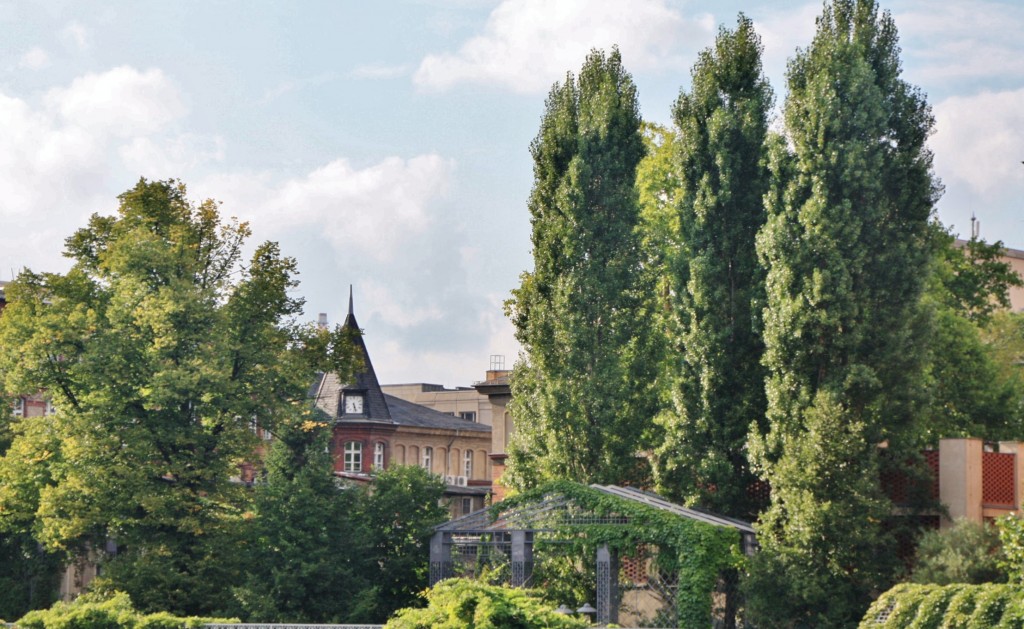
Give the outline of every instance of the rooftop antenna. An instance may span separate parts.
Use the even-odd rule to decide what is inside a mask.
[[[348,313],[350,316],[353,315],[353,288],[351,283],[350,285],[350,289],[348,309]]]
[[[980,234],[980,220],[978,220],[972,211],[971,222],[971,239],[977,239]]]

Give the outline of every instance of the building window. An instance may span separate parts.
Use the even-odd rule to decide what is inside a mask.
[[[464,461],[463,474],[467,479],[472,478],[473,470],[473,450],[465,450]]]
[[[51,399],[47,399],[46,402],[44,413],[45,416],[51,416],[56,414],[56,410]]]
[[[272,433],[267,429],[261,426],[260,425],[256,414],[251,415],[250,425],[251,431],[258,437],[265,441],[269,441],[273,439]]]
[[[432,447],[423,447],[422,467],[429,472],[432,470],[432,465],[433,451]]]
[[[344,472],[358,472],[362,471],[362,443],[353,441],[345,442],[344,451]]]
[[[376,442],[374,448],[374,459],[373,466],[375,470],[383,470],[385,465],[385,442]]]
[[[460,418],[473,422],[476,422],[476,411],[464,411],[459,413]]]
[[[24,398],[19,397],[14,401],[13,408],[13,417],[24,417],[25,405]]]
[[[462,497],[462,514],[464,515],[468,514],[472,512],[472,498],[468,497]]]

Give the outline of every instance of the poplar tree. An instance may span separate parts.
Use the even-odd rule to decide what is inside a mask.
[[[764,222],[763,199],[769,181],[764,151],[772,93],[761,69],[761,44],[750,19],[740,15],[735,31],[721,28],[714,46],[702,51],[692,71],[691,90],[680,95],[672,111],[678,131],[677,150],[680,178],[676,243],[667,261],[673,297],[670,347],[680,355],[673,391],[673,409],[661,418],[665,434],[657,452],[655,469],[659,486],[665,494],[732,516],[751,518],[760,510],[747,494],[754,479],[744,449],[751,424],[764,421],[764,376],[759,318],[764,299],[763,274],[755,248],[755,236]]]
[[[550,91],[538,135],[531,145],[535,182],[530,198],[534,271],[524,273],[507,306],[524,353],[515,368],[511,382],[516,431],[511,444],[508,478],[514,485],[525,486],[550,478],[569,478],[584,482],[622,482],[637,475],[637,454],[650,413],[647,407],[653,385],[643,330],[642,297],[645,290],[639,280],[638,207],[635,183],[637,165],[644,155],[636,88],[616,48],[609,54],[591,51],[578,77],[570,75]]]
[[[767,305],[764,326],[769,428],[753,438],[752,456],[772,488],[771,504],[759,523],[763,551],[753,563],[748,602],[759,626],[854,626],[875,593],[890,585],[898,561],[884,523],[894,512],[880,485],[880,470],[905,459],[905,445],[914,415],[923,354],[914,333],[919,301],[927,272],[927,228],[939,188],[931,173],[932,156],[924,144],[934,122],[922,93],[901,79],[897,29],[889,13],[880,13],[873,0],[833,0],[819,17],[814,41],[791,61],[787,74],[789,92],[784,109],[785,132],[792,152],[776,143],[771,160],[775,181],[767,196],[768,221],[758,238],[758,252],[767,268]]]

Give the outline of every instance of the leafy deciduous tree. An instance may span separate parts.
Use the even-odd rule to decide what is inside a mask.
[[[0,374],[9,393],[49,391],[59,411],[53,417],[23,419],[14,426],[14,440],[0,464],[0,530],[33,532],[47,547],[77,553],[102,550],[112,538],[124,552],[109,564],[108,585],[129,591],[140,605],[183,613],[209,612],[228,599],[230,543],[220,536],[240,514],[246,500],[239,486],[229,481],[243,458],[252,455],[255,439],[249,428],[254,416],[266,429],[294,419],[315,369],[344,368],[348,346],[340,335],[294,324],[302,302],[290,294],[296,285],[294,259],[281,256],[276,243],[259,244],[247,265],[242,263],[242,246],[250,231],[245,223],[222,222],[215,202],[189,202],[183,183],[142,181],[121,196],[117,216],[96,216],[66,241],[65,254],[74,264],[65,275],[24,272],[6,288],[8,304],[0,321]]]

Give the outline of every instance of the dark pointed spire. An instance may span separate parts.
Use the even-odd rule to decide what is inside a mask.
[[[348,308],[348,312],[342,327],[351,328],[359,329],[354,315],[353,288],[352,284],[350,284]]]

